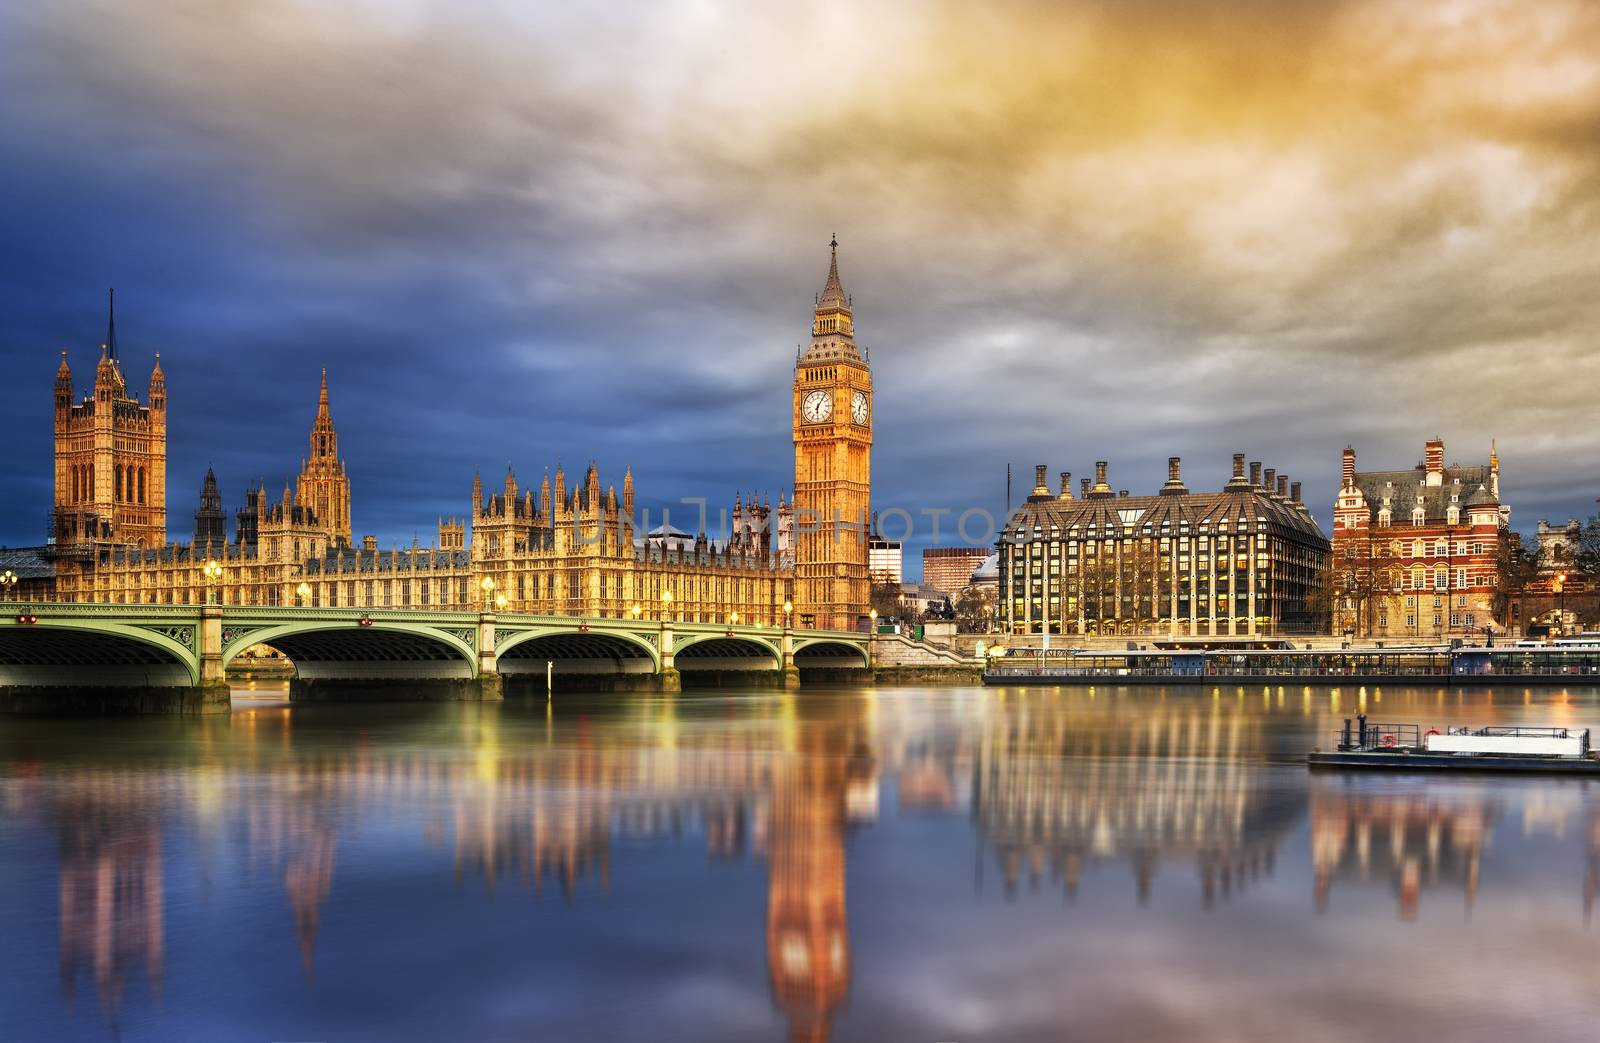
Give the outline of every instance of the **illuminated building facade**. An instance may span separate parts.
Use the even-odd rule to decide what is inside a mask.
[[[1076,497],[1064,472],[1059,494],[1048,489],[1044,464],[1036,468],[1036,484],[1026,502],[1012,514],[998,540],[999,602],[1003,630],[1015,634],[1216,636],[1318,631],[1325,627],[1315,603],[1330,545],[1300,498],[1300,486],[1253,462],[1246,478],[1244,454],[1236,454],[1231,479],[1219,493],[1193,493],[1182,483],[1179,458],[1169,458],[1169,478],[1156,496],[1132,497],[1108,485],[1106,461],[1097,462],[1093,486],[1085,479]]]
[[[839,279],[835,239],[826,284],[816,302],[811,343],[796,359],[793,389],[793,438],[795,453],[795,507],[798,526],[795,604],[801,623],[828,629],[853,629],[868,611],[870,598],[868,547],[873,386],[868,358],[855,343],[852,304]]]
[[[603,486],[595,465],[569,487],[561,467],[535,490],[521,489],[509,468],[502,488],[488,493],[476,476],[467,517],[440,521],[432,544],[380,549],[375,537],[353,538],[350,484],[330,406],[325,369],[309,438],[309,451],[294,485],[271,497],[262,484],[248,490],[229,543],[215,475],[205,477],[190,545],[165,543],[165,385],[158,363],[147,408],[126,396],[112,328],[97,374],[95,395],[77,407],[71,401],[71,377],[64,360],[56,388],[56,538],[53,580],[30,579],[28,594],[40,600],[169,604],[294,605],[479,609],[617,618],[630,614],[668,615],[680,621],[782,624],[787,616],[798,626],[851,627],[865,615],[869,600],[866,519],[870,500],[871,378],[867,360],[854,343],[852,306],[839,281],[835,241],[825,288],[816,298],[811,346],[797,359],[794,375],[795,500],[740,497],[732,509],[732,530],[722,540],[684,533],[635,533],[633,474],[625,473],[620,496],[614,486]],[[213,558],[223,569],[209,588],[203,567]]]
[[[1444,441],[1435,437],[1424,445],[1424,461],[1405,471],[1357,471],[1355,449],[1344,449],[1342,479],[1334,514],[1332,583],[1335,600],[1334,630],[1383,637],[1441,637],[1452,634],[1483,634],[1504,622],[1493,620],[1496,593],[1500,585],[1501,544],[1507,537],[1511,509],[1500,501],[1499,458],[1492,448],[1487,465],[1446,466]]]
[[[922,553],[923,583],[947,594],[955,594],[966,588],[972,581],[974,573],[992,552],[987,546],[972,547],[945,547],[925,548]]]
[[[115,545],[154,549],[166,543],[166,478],[167,404],[165,379],[157,353],[151,374],[147,404],[143,405],[129,392],[116,339],[114,300],[91,394],[74,403],[72,374],[64,350],[54,387],[54,500],[50,535],[53,555],[85,560],[98,548]]]

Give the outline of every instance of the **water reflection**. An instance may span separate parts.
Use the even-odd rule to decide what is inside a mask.
[[[81,978],[92,980],[102,1011],[114,1021],[130,977],[143,974],[152,994],[160,994],[163,971],[163,861],[158,823],[136,792],[106,785],[105,780],[91,778],[77,781],[62,794],[58,804],[60,972],[62,992],[69,1005],[74,1001]]]
[[[1575,884],[1585,923],[1590,921],[1600,880],[1600,809],[1589,808],[1587,784],[1568,780],[1504,780],[1403,778],[1395,779],[1332,775],[1315,779],[1310,799],[1315,908],[1319,914],[1327,912],[1336,882],[1359,888],[1383,881],[1394,894],[1399,920],[1417,920],[1425,891],[1458,892],[1463,910],[1470,914],[1477,899],[1484,860],[1495,843],[1497,828],[1509,821],[1514,831],[1505,844],[1509,855],[1543,837],[1565,840],[1577,818],[1585,821],[1586,845],[1581,886]]]
[[[1046,870],[1070,902],[1075,899],[1086,864],[1097,861],[1127,861],[1138,905],[1147,905],[1161,861],[1178,858],[1190,860],[1201,880],[1204,904],[1231,897],[1274,868],[1277,845],[1292,823],[1300,802],[1292,795],[1264,786],[1260,766],[1268,751],[1264,719],[1222,712],[1208,701],[1187,706],[1156,704],[1143,713],[1090,722],[1070,713],[1063,699],[1042,697],[1018,701],[987,721],[977,776],[977,821],[980,834],[1000,865],[1007,894],[1014,894],[1024,872],[1035,890]]]
[[[1383,891],[1385,916],[1417,921],[1431,895],[1454,896],[1471,913],[1499,872],[1505,897],[1528,893],[1518,873],[1555,874],[1588,920],[1600,888],[1600,811],[1582,783],[1308,776],[1298,759],[1339,712],[1328,698],[1175,697],[1158,690],[1103,690],[641,698],[550,708],[460,706],[399,711],[268,709],[216,722],[18,725],[0,741],[6,832],[0,865],[14,881],[43,869],[53,879],[61,990],[70,1010],[87,980],[111,1032],[131,1031],[123,1012],[136,1011],[149,1038],[207,1034],[184,1003],[157,1003],[183,975],[217,974],[192,958],[213,944],[203,931],[173,932],[165,918],[215,906],[229,911],[216,930],[245,932],[263,960],[292,943],[302,984],[272,997],[290,1008],[385,942],[344,912],[326,927],[329,905],[376,887],[397,887],[409,909],[467,909],[523,892],[582,915],[560,935],[528,934],[528,946],[566,944],[585,976],[611,973],[582,954],[583,933],[613,916],[611,896],[660,889],[658,902],[701,904],[707,933],[730,941],[761,935],[766,966],[737,965],[794,1040],[828,1040],[895,974],[893,951],[863,968],[850,910],[916,907],[919,916],[960,922],[973,944],[1002,945],[1032,929],[1003,915],[1025,895],[1043,891],[1074,903],[1096,873],[1105,878],[1096,908],[1105,916],[1140,916],[1139,930],[1175,929],[1182,909],[1208,911],[1223,944],[1240,896],[1268,888],[1316,911],[1366,914]],[[977,892],[911,891],[975,856]],[[914,860],[859,878],[858,843],[882,859],[896,846],[914,845]],[[1435,692],[1388,693],[1400,711],[1438,708]],[[48,951],[48,938],[30,937],[10,949],[11,967]],[[765,917],[737,898],[742,878],[758,875]],[[1465,715],[1539,714],[1539,707],[1457,706]],[[705,868],[687,876],[677,860],[685,848],[704,849]],[[43,1014],[32,1037],[67,1032]],[[54,866],[33,840],[53,838]],[[35,1015],[19,994],[4,1000]]]

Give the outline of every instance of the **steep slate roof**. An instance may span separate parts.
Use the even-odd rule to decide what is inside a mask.
[[[1490,466],[1446,466],[1443,473],[1443,485],[1425,486],[1426,470],[1422,464],[1411,469],[1400,471],[1356,472],[1355,484],[1365,497],[1370,519],[1375,521],[1386,497],[1390,498],[1390,511],[1393,518],[1408,520],[1416,505],[1418,493],[1422,494],[1426,523],[1445,523],[1452,493],[1458,493],[1461,498],[1458,505],[1465,506],[1481,486],[1488,498],[1478,503],[1496,503],[1487,490],[1493,481]]]
[[[1076,525],[1085,533],[1092,529],[1103,532],[1108,525],[1117,533],[1130,524],[1140,536],[1147,524],[1153,535],[1161,535],[1164,523],[1168,534],[1177,534],[1186,521],[1190,532],[1196,532],[1201,524],[1216,532],[1222,524],[1263,520],[1325,547],[1329,541],[1303,504],[1268,495],[1264,488],[1229,483],[1230,487],[1215,493],[1177,493],[1149,496],[1120,496],[1092,495],[1086,499],[1030,498],[1007,521],[1008,532],[1021,527],[1059,528],[1064,536]]]
[[[0,548],[0,573],[8,569],[14,572],[20,580],[47,578],[55,576],[55,564],[44,556],[45,547],[26,547],[24,548]]]

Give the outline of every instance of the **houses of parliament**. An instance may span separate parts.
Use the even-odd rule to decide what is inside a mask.
[[[340,449],[325,370],[298,480],[273,495],[262,482],[246,492],[230,536],[216,475],[204,475],[190,540],[169,541],[166,480],[168,403],[165,378],[157,355],[144,404],[130,390],[112,311],[90,394],[75,402],[72,370],[63,351],[54,392],[54,499],[48,544],[34,551],[38,566],[25,571],[21,595],[36,600],[124,603],[426,608],[610,617],[668,612],[673,619],[855,628],[866,615],[869,599],[866,520],[869,516],[872,388],[869,360],[855,342],[852,303],[839,281],[836,239],[823,291],[815,299],[810,345],[798,352],[793,377],[794,497],[739,497],[727,533],[691,535],[664,525],[636,532],[634,477],[628,469],[620,487],[603,482],[595,464],[571,478],[559,466],[535,487],[521,485],[511,469],[490,489],[475,475],[467,515],[440,519],[431,542],[382,549],[373,535],[354,540],[351,485]],[[214,561],[221,576],[205,574]]]

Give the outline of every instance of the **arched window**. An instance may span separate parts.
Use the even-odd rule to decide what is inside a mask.
[[[146,503],[146,468],[142,467],[138,471],[138,501],[141,505]]]
[[[1425,586],[1425,570],[1421,565],[1413,566],[1411,579],[1413,589],[1423,589]]]

